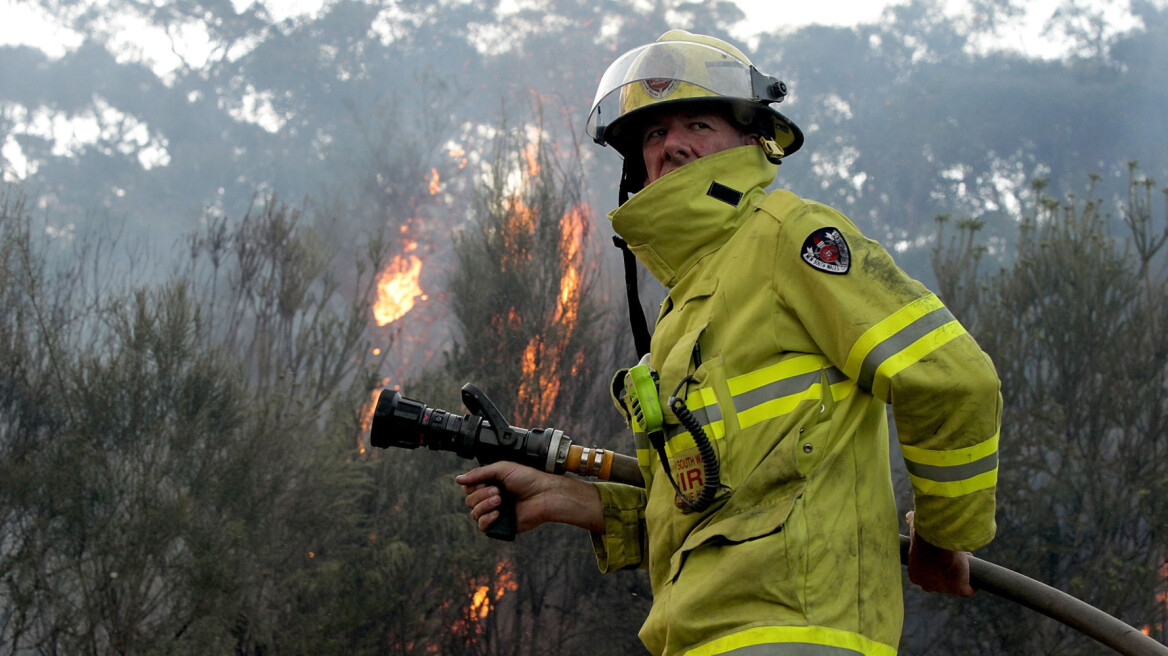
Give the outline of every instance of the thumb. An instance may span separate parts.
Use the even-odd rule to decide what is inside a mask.
[[[506,478],[507,473],[510,471],[512,463],[502,462],[496,462],[483,466],[477,467],[456,477],[455,479],[456,483],[466,486],[471,486],[494,480],[500,481]]]

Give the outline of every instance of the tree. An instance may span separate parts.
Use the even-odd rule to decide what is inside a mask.
[[[122,293],[101,283],[117,253],[39,238],[18,194],[5,195],[0,218],[0,358],[5,364],[0,383],[0,545],[0,643],[15,653],[258,653],[270,650],[311,651],[332,608],[302,603],[330,585],[341,553],[368,540],[358,521],[356,501],[368,483],[355,459],[358,403],[368,385],[367,300],[347,302],[337,296],[333,260],[294,212],[272,200],[234,226],[220,224],[190,243],[191,266],[160,285]],[[200,272],[219,282],[202,285]]]
[[[1168,385],[1168,336],[1164,334],[1168,291],[1163,249],[1168,231],[1153,215],[1155,181],[1140,177],[1133,162],[1127,199],[1118,212],[1127,233],[1120,239],[1110,233],[1117,221],[1094,191],[1095,177],[1081,199],[1070,193],[1063,202],[1045,195],[1049,180],[1034,182],[1038,202],[1020,226],[1017,261],[989,278],[978,277],[975,264],[983,249],[971,235],[980,227],[974,222],[960,226],[961,237],[936,253],[942,294],[996,363],[1003,384],[1004,410],[1000,458],[998,537],[984,552],[985,557],[1073,594],[1164,641],[1165,529],[1168,524]],[[1099,646],[1050,621],[1020,621],[1016,610],[997,600],[980,598],[968,605],[945,604],[946,630],[917,632],[921,653],[983,653],[1096,654]]]
[[[516,426],[558,426],[580,443],[612,448],[621,431],[615,411],[608,407],[605,371],[615,369],[616,348],[627,345],[626,330],[614,328],[598,301],[602,293],[597,280],[587,205],[582,202],[579,170],[563,163],[536,123],[533,139],[526,130],[501,127],[484,183],[477,190],[474,218],[455,239],[456,264],[447,291],[460,328],[458,342],[447,352],[440,381],[473,381],[482,388]],[[485,586],[495,597],[492,611],[459,626],[464,630],[442,647],[445,653],[507,654],[630,653],[639,649],[635,632],[647,610],[647,582],[638,573],[600,577],[586,536],[569,527],[549,526],[521,535],[513,545],[493,544],[477,535],[474,558],[458,564],[478,586]]]
[[[781,167],[778,185],[842,209],[869,235],[885,243],[909,273],[926,281],[930,278],[928,245],[932,218],[939,214],[970,217],[984,222],[983,238],[993,258],[1008,252],[1024,207],[1035,203],[1028,181],[1039,176],[1066,181],[1098,171],[1104,187],[1112,180],[1123,181],[1125,159],[1138,158],[1153,175],[1166,166],[1145,140],[1166,127],[1150,97],[1163,87],[1163,71],[1152,69],[1164,52],[1162,34],[1165,12],[1142,3],[1132,6],[1144,28],[1108,36],[1108,55],[1049,60],[979,47],[989,25],[1007,20],[1014,10],[1010,2],[977,3],[983,21],[967,23],[944,17],[935,3],[918,2],[890,7],[878,23],[847,28],[812,26],[787,34],[761,35],[754,60],[757,67],[790,83],[792,93],[780,109],[803,128],[807,137],[804,147]],[[1117,103],[1124,108],[1114,115],[1106,107]]]

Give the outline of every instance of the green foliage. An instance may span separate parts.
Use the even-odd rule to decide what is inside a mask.
[[[996,363],[1002,381],[1004,402],[999,489],[999,535],[984,552],[985,557],[1062,589],[1164,640],[1164,594],[1168,512],[1168,357],[1168,269],[1160,256],[1168,228],[1153,213],[1152,181],[1141,178],[1133,164],[1127,201],[1119,206],[1122,224],[1094,192],[1094,177],[1081,198],[1071,195],[1061,202],[1043,194],[1048,181],[1035,181],[1036,203],[1021,225],[1015,264],[987,278],[977,275],[977,224],[964,224],[961,237],[936,253],[943,295]],[[1033,653],[1098,654],[1098,645],[1050,621],[1020,621],[1016,609],[1000,601],[981,598],[968,607],[947,609],[951,624],[931,648],[911,653]],[[1119,238],[1111,232],[1126,225],[1126,234]]]
[[[944,18],[937,3],[918,1],[890,6],[878,23],[853,27],[810,26],[787,34],[761,35],[754,62],[763,70],[787,80],[792,89],[783,111],[808,133],[804,149],[787,160],[780,171],[779,185],[841,209],[871,236],[895,250],[898,263],[916,278],[930,280],[928,240],[931,219],[941,213],[984,220],[983,241],[990,249],[988,256],[1003,262],[1024,207],[1035,202],[1026,181],[1041,176],[1063,181],[1079,180],[1094,170],[1104,175],[1100,192],[1122,194],[1122,186],[1125,158],[1138,157],[1152,174],[1160,175],[1166,164],[1152,144],[1165,123],[1150,97],[1163,88],[1164,68],[1151,64],[1164,59],[1164,39],[1151,36],[1166,27],[1163,9],[1140,4],[1137,13],[1146,28],[1108,36],[1104,53],[1098,40],[1083,44],[1095,49],[1094,54],[1049,61],[1007,52],[984,52],[980,45],[997,27],[1007,27],[1022,2],[973,2],[975,13],[962,18]],[[1061,28],[1052,20],[1052,33]]]
[[[0,643],[18,653],[25,649],[62,653],[258,653],[279,650],[316,654],[317,628],[333,621],[331,606],[320,606],[338,586],[336,574],[359,560],[340,558],[354,549],[370,551],[359,501],[370,493],[371,471],[356,459],[357,409],[369,383],[364,331],[368,305],[338,299],[333,260],[294,212],[272,201],[236,226],[218,225],[193,242],[191,270],[153,288],[141,288],[128,295],[82,296],[88,272],[101,270],[102,261],[61,258],[71,268],[55,272],[53,251],[64,247],[39,236],[18,195],[5,195],[0,223],[0,363],[0,472],[0,601]],[[195,281],[204,257],[226,283],[216,291]]]

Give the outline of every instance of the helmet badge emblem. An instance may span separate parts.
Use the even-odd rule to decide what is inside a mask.
[[[679,82],[677,79],[663,78],[642,80],[641,85],[645,94],[656,100],[660,100],[669,96],[677,89]]]
[[[672,95],[679,85],[682,77],[681,72],[685,70],[685,63],[683,57],[672,48],[656,48],[646,53],[644,58],[637,64],[636,76],[641,78],[640,85],[643,92],[650,98],[654,100],[661,100]]]

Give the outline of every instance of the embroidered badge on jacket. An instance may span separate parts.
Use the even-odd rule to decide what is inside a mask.
[[[832,274],[845,274],[850,268],[850,250],[841,233],[836,228],[821,228],[812,233],[804,242],[802,250],[802,259],[815,269]]]

